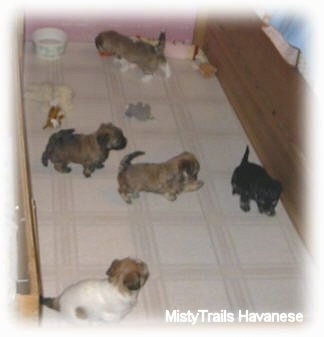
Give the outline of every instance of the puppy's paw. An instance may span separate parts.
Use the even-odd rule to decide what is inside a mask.
[[[164,73],[166,79],[170,78],[171,76],[171,71],[170,67],[168,63],[164,63],[166,64],[162,64],[160,67]]]
[[[177,195],[175,194],[173,194],[169,192],[168,192],[164,194],[164,196],[167,200],[171,201],[175,201],[177,199]]]
[[[250,211],[250,207],[249,202],[244,201],[240,201],[240,208],[245,212],[246,212]]]
[[[195,186],[196,184],[196,188],[197,190],[201,188],[204,184],[205,183],[201,180],[200,180],[196,181],[196,182]]]
[[[121,72],[123,73],[128,71],[130,67],[127,65],[123,65],[120,69]]]
[[[121,59],[118,57],[114,57],[113,59],[113,63],[116,64],[121,64]]]
[[[132,198],[130,194],[128,194],[120,193],[120,194],[122,198],[127,204],[131,204],[132,202]]]
[[[199,180],[189,183],[185,186],[183,191],[186,192],[196,191],[197,190],[201,188],[204,184],[204,182],[200,180]]]
[[[143,83],[147,83],[151,81],[153,77],[153,75],[149,74],[151,75],[144,75],[141,80]]]
[[[165,75],[165,79],[169,79],[171,76],[171,72],[166,72]]]
[[[125,72],[129,70],[130,66],[130,64],[126,59],[122,58],[121,57],[120,62],[121,67],[120,70],[121,72]]]
[[[238,192],[237,185],[234,183],[232,183],[232,195],[239,193]]]
[[[91,177],[91,171],[87,170],[86,170],[84,171],[83,172],[84,176],[87,178]]]
[[[275,214],[275,210],[274,209],[262,210],[262,212],[261,212],[259,208],[259,212],[261,213],[264,213],[269,216],[274,216]]]
[[[54,167],[58,172],[65,173],[69,173],[73,170],[70,167],[62,165],[59,165],[55,164]]]
[[[139,198],[140,195],[139,192],[133,192],[132,194],[132,198],[135,199]]]

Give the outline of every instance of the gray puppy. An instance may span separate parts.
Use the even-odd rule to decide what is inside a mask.
[[[130,63],[136,64],[144,73],[143,81],[147,81],[151,79],[152,76],[160,67],[167,78],[171,75],[171,71],[164,54],[165,44],[165,33],[161,32],[159,37],[158,44],[155,46],[140,40],[133,40],[129,37],[121,34],[115,31],[100,32],[95,39],[95,44],[99,52],[102,53],[108,52],[116,56],[120,61],[122,65],[122,71],[126,71],[129,67]]]

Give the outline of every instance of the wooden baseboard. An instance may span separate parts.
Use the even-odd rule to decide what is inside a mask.
[[[15,149],[16,161],[18,165],[15,176],[17,184],[17,188],[15,197],[17,230],[17,281],[24,280],[17,289],[16,303],[19,316],[30,320],[37,321],[39,316],[39,296],[41,292],[40,267],[39,261],[38,238],[36,207],[32,192],[28,154],[25,117],[23,99],[23,89],[24,40],[24,22],[23,17],[17,17],[16,27],[12,27],[14,30],[12,36],[15,42],[13,50],[13,82],[15,97],[14,103],[15,113],[15,121],[14,136],[17,140]]]
[[[17,312],[18,320],[26,321],[37,324],[39,323],[40,311],[39,300],[39,296],[37,295],[24,295],[18,294],[16,297]]]

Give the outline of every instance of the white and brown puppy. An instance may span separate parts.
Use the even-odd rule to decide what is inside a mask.
[[[139,292],[146,282],[149,276],[148,266],[142,261],[128,257],[120,260],[114,260],[106,273],[109,278],[84,280],[70,286],[64,290],[60,296],[52,298],[41,298],[41,304],[58,311],[61,317],[72,323],[89,323],[98,324],[106,322],[116,322],[120,320],[129,313],[136,303]]]
[[[125,156],[121,161],[118,176],[119,192],[126,203],[131,203],[132,198],[137,198],[140,191],[157,193],[162,194],[168,201],[174,201],[181,192],[195,191],[199,189],[203,186],[203,181],[198,180],[198,173],[200,169],[200,164],[194,155],[188,152],[184,152],[162,163],[141,163],[131,164],[131,160],[140,155],[145,153],[141,151],[137,151]]]
[[[79,134],[74,132],[74,129],[64,129],[51,135],[45,150],[42,155],[42,162],[44,166],[48,166],[49,159],[54,164],[54,168],[59,172],[64,173],[69,173],[72,169],[67,165],[70,163],[75,163],[83,165],[83,173],[85,177],[90,177],[92,173],[95,169],[104,168],[104,163],[108,157],[110,150],[119,150],[125,148],[127,141],[123,134],[122,130],[111,123],[102,123],[94,133],[88,134]]]
[[[100,32],[95,39],[96,46],[100,53],[109,53],[115,55],[122,65],[121,70],[124,71],[128,70],[130,64],[136,64],[144,73],[143,81],[147,81],[151,79],[153,74],[160,68],[165,73],[165,77],[168,78],[171,74],[170,68],[164,55],[165,43],[165,33],[161,32],[159,37],[158,44],[155,46],[140,40],[134,40],[127,36],[121,34],[115,31]]]

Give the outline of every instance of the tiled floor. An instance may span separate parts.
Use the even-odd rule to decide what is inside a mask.
[[[60,61],[48,62],[40,60],[34,55],[29,43],[26,47],[24,85],[45,81],[69,85],[74,91],[74,108],[63,121],[63,127],[86,133],[94,131],[101,122],[111,121],[122,128],[129,141],[126,149],[112,152],[104,169],[96,171],[90,179],[83,178],[81,167],[74,165],[71,174],[64,175],[54,171],[53,166],[42,167],[40,158],[52,130],[42,130],[46,117],[36,101],[25,100],[27,128],[33,192],[37,203],[43,289],[46,296],[56,295],[68,285],[80,279],[102,277],[112,260],[119,257],[136,256],[147,262],[151,273],[150,279],[140,294],[137,306],[124,322],[164,322],[166,309],[192,310],[207,309],[215,313],[225,308],[232,312],[248,309],[255,312],[273,311],[278,312],[302,312],[306,315],[310,314],[304,299],[308,292],[307,269],[310,259],[281,204],[277,208],[276,217],[261,216],[253,203],[251,212],[246,214],[240,211],[238,197],[232,196],[230,182],[232,171],[241,159],[248,140],[217,79],[204,80],[188,61],[169,61],[174,75],[167,81],[158,73],[149,84],[140,82],[140,73],[136,68],[122,74],[111,59],[101,59],[92,44],[71,44]],[[140,160],[151,161],[162,161],[184,150],[195,153],[201,164],[200,178],[206,183],[200,191],[181,195],[175,202],[169,202],[159,195],[144,194],[130,206],[126,205],[117,192],[116,174],[120,158],[136,149],[144,150],[147,154]],[[143,122],[126,118],[124,114],[126,104],[139,102],[150,103],[155,120]],[[250,160],[259,162],[252,148]],[[44,321],[52,313],[45,311]]]

